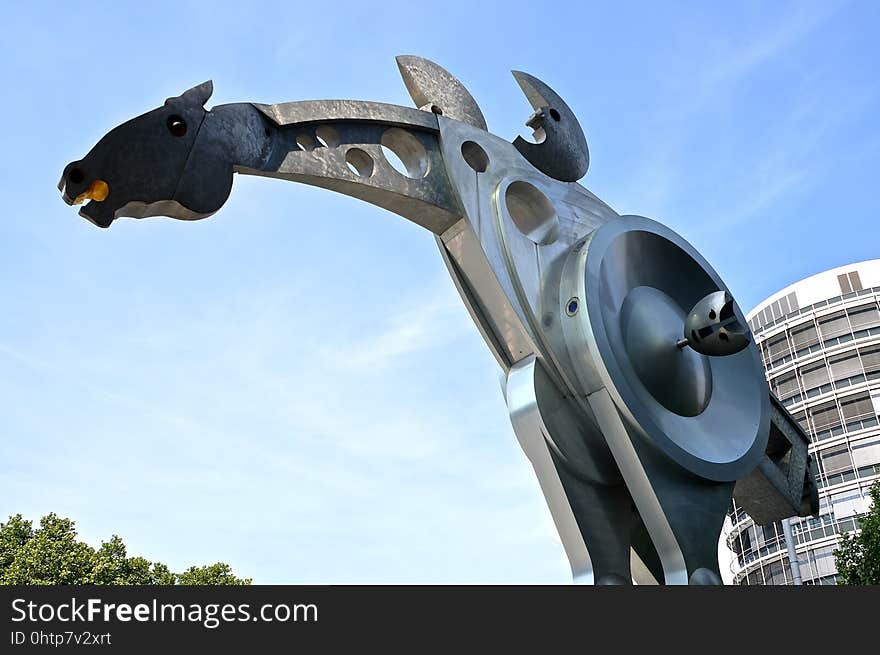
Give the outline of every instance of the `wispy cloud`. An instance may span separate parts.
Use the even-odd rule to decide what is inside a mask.
[[[470,327],[462,320],[466,315],[462,303],[453,286],[448,279],[433,282],[428,293],[408,298],[404,309],[383,319],[376,332],[352,339],[349,343],[324,348],[322,354],[340,368],[356,367],[388,366],[394,359],[425,348],[443,348],[463,334]]]
[[[638,171],[628,177],[629,186],[623,191],[628,209],[637,207],[660,216],[670,214],[682,195],[692,188],[690,159],[696,157],[691,148],[696,133],[717,122],[719,116],[739,114],[742,106],[751,103],[745,90],[748,82],[775,62],[784,58],[799,47],[840,8],[836,2],[808,6],[802,5],[768,25],[764,31],[734,37],[730,31],[707,31],[695,34],[690,47],[691,54],[699,53],[699,61],[688,61],[686,72],[667,79],[666,99],[645,120],[643,145]],[[755,153],[759,163],[731,161],[722,172],[736,177],[733,181],[736,191],[729,199],[720,188],[718,205],[728,209],[734,203],[724,220],[731,222],[744,220],[795,190],[807,174],[804,164],[820,143],[823,130],[832,119],[820,118],[815,106],[812,124],[805,126],[797,121],[813,103],[807,89],[802,95],[789,100],[791,114],[780,121],[781,131],[772,138],[763,152]],[[707,150],[697,154],[708,158],[722,156],[720,151]],[[717,217],[699,223],[707,229]],[[744,187],[750,190],[746,196],[741,195]]]
[[[774,220],[772,210],[779,204],[821,184],[823,174],[836,164],[838,155],[832,155],[830,146],[837,132],[864,112],[876,98],[876,93],[869,90],[852,90],[834,111],[829,111],[827,100],[807,93],[797,99],[772,127],[772,136],[763,149],[751,153],[726,181],[727,197],[710,211],[696,231],[704,234],[717,233],[761,219]]]
[[[827,22],[841,8],[841,3],[825,2],[808,5],[804,3],[796,6],[795,10],[784,14],[782,19],[768,25],[766,30],[741,40],[730,32],[710,32],[703,38],[724,45],[717,50],[715,55],[703,61],[701,65],[692,70],[692,77],[683,81],[691,92],[684,95],[682,106],[675,111],[685,120],[693,113],[715,102],[719,95],[728,96],[738,84],[764,67],[772,60],[780,57],[798,46],[818,28]]]

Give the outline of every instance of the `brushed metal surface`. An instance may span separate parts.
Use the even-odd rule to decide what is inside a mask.
[[[402,55],[395,58],[405,85],[416,106],[426,111],[470,124],[484,131],[488,130],[487,124],[481,110],[473,97],[461,82],[447,71],[432,61],[414,55]]]
[[[109,132],[86,156],[65,166],[59,188],[66,203],[90,196],[80,214],[104,228],[117,218],[162,215],[189,221],[215,213],[229,197],[235,173],[276,178],[318,186],[365,200],[411,220],[432,233],[463,302],[504,373],[506,398],[515,434],[533,467],[577,579],[598,584],[712,584],[720,582],[715,547],[736,480],[749,479],[741,488],[766,508],[784,491],[784,501],[773,504],[774,512],[815,512],[815,497],[802,483],[810,468],[805,461],[785,472],[771,470],[749,477],[767,457],[769,426],[768,392],[753,342],[736,351],[713,344],[713,358],[680,344],[688,311],[715,309],[719,292],[730,292],[707,262],[682,237],[650,219],[620,215],[576,181],[590,164],[585,137],[571,110],[548,85],[521,72],[514,75],[536,112],[529,120],[540,143],[510,142],[488,132],[478,105],[459,81],[434,63],[410,56],[397,59],[404,81],[419,109],[352,100],[305,101],[276,104],[237,103],[205,109],[212,83],[201,84]],[[798,453],[803,450],[788,414],[775,412],[775,423]],[[737,306],[729,304],[734,319],[746,325]],[[720,324],[699,326],[720,332]]]

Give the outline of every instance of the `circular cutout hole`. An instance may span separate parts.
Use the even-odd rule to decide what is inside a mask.
[[[400,128],[390,128],[383,133],[381,140],[383,153],[390,164],[401,174],[414,179],[418,179],[427,175],[429,166],[428,162],[427,151],[420,141],[412,134]]]
[[[578,299],[576,298],[571,298],[567,304],[566,311],[569,316],[573,316],[578,310],[579,306]]]
[[[404,176],[410,177],[406,166],[397,155],[394,151],[383,145],[382,150],[384,156],[387,162],[399,173]]]
[[[357,148],[351,148],[346,152],[345,159],[349,169],[355,174],[362,178],[366,178],[372,175],[374,166],[373,159],[369,154],[362,150]]]
[[[435,105],[431,105],[431,112],[437,115],[443,115],[443,111],[442,110],[439,106]]]
[[[561,117],[560,116],[559,112],[555,109],[550,107],[549,112],[549,113],[551,117],[554,121],[559,122]]]
[[[83,182],[85,178],[85,174],[80,168],[74,168],[69,171],[68,176],[69,181],[74,184],[79,184]]]
[[[318,147],[318,143],[313,136],[307,133],[301,133],[296,136],[296,142],[299,148],[304,151],[310,151],[317,147]]]
[[[527,238],[540,245],[546,245],[552,243],[557,239],[559,230],[559,219],[551,202],[543,193],[530,183],[522,181],[517,181],[510,184],[505,193],[505,202],[509,213],[515,225]]]
[[[726,332],[722,331],[720,331],[718,335],[720,340],[726,342],[730,339],[729,338]]]
[[[168,117],[166,124],[171,134],[177,137],[183,137],[187,131],[187,127],[186,123],[182,117],[176,114]]]
[[[714,310],[710,310],[709,313],[709,318],[710,320],[714,320],[716,318],[716,314]]]
[[[325,125],[317,128],[316,131],[316,137],[318,142],[323,146],[329,148],[333,148],[339,145],[340,139],[336,130],[329,126]]]
[[[483,148],[475,142],[471,141],[464,141],[461,146],[461,152],[464,159],[471,168],[478,173],[486,172],[489,164],[489,157]]]

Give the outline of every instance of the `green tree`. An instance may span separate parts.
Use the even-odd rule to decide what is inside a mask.
[[[52,513],[40,519],[40,527],[34,530],[30,521],[24,521],[20,515],[16,515],[0,527],[0,533],[4,534],[2,541],[6,542],[5,534],[10,526],[13,534],[9,541],[13,543],[20,541],[5,557],[9,562],[2,572],[2,579],[5,584],[86,584],[90,582],[94,552],[87,544],[77,541],[73,522]]]
[[[180,574],[173,573],[162,563],[149,561],[141,557],[129,557],[124,543],[116,534],[96,549],[78,540],[73,521],[51,513],[41,519],[37,529],[20,515],[11,516],[7,522],[0,525],[0,584],[26,584],[49,585],[81,584],[120,585],[248,585],[252,580],[237,578],[229,565],[221,563],[200,567],[193,566]]]
[[[248,584],[252,581],[238,578],[233,575],[231,568],[228,564],[221,563],[217,563],[209,566],[198,567],[192,566],[184,572],[178,575],[177,584],[186,585],[239,585]]]
[[[109,541],[103,543],[94,554],[91,576],[91,582],[95,584],[123,584],[146,585],[152,584],[165,585],[176,584],[175,577],[163,563],[152,563],[141,557],[127,557],[126,547],[118,536],[113,535]]]
[[[837,584],[846,585],[880,585],[880,480],[871,487],[870,494],[873,504],[867,513],[860,517],[860,531],[843,534],[838,547],[834,552],[835,560],[839,575]]]

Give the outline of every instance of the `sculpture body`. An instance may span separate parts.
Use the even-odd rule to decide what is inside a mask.
[[[755,507],[771,519],[816,510],[803,432],[768,394],[759,357],[741,312],[715,271],[684,239],[657,222],[639,216],[621,216],[577,182],[590,165],[585,137],[571,109],[542,81],[522,73],[514,73],[535,112],[527,122],[535,131],[535,144],[520,138],[511,143],[488,132],[480,108],[459,81],[435,64],[414,56],[397,60],[417,109],[362,101],[307,101],[270,105],[243,103],[203,109],[212,89],[208,82],[109,132],[85,158],[67,165],[59,185],[68,203],[91,199],[80,214],[104,228],[116,218],[162,215],[191,221],[218,211],[230,193],[234,172],[303,182],[352,195],[399,214],[432,232],[453,280],[474,321],[505,374],[506,399],[517,438],[534,467],[577,580],[598,583],[720,584],[716,544],[737,480],[746,480],[744,504],[761,488]],[[387,161],[382,148],[393,150],[406,167],[401,173]]]

